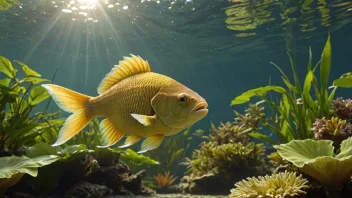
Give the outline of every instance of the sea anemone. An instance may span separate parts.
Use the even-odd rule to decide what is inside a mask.
[[[352,119],[352,100],[350,99],[346,99],[345,101],[342,97],[338,97],[335,101],[334,99],[332,103],[332,108],[336,113],[339,118],[348,120]]]
[[[260,197],[264,198],[275,197],[279,198],[290,197],[294,197],[306,194],[305,190],[308,188],[308,180],[302,177],[302,175],[297,176],[296,173],[292,172],[285,171],[285,172],[280,173],[269,176],[267,175],[263,177],[263,176],[248,178],[239,182],[235,183],[235,188],[231,190],[231,193],[229,197],[234,198],[255,198]]]
[[[339,148],[339,146],[343,140],[347,139],[347,138],[352,136],[352,124],[348,123],[347,120],[343,120],[336,117],[332,117],[330,120],[326,120],[325,117],[321,119],[316,119],[315,124],[314,122],[312,130],[315,134],[315,138],[318,140],[324,139],[327,140],[332,140],[334,143],[335,148]]]

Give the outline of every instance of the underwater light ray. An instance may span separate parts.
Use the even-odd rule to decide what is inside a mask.
[[[98,61],[99,62],[96,62],[100,64],[101,62],[101,58],[99,53],[98,50],[96,39],[96,31],[94,27],[96,27],[92,24],[91,23],[91,27],[93,31],[92,32],[93,39],[94,51],[95,56]],[[94,17],[96,17],[96,15],[94,12]],[[97,70],[100,71],[101,73],[101,70]]]
[[[27,55],[23,60],[25,62],[29,61],[28,60],[32,55],[38,47],[46,37],[47,35],[57,23],[57,22],[60,18],[63,15],[60,13],[58,13],[52,17],[51,18],[55,17],[55,20],[51,20],[49,18],[50,23],[48,22],[47,22],[42,26],[45,27],[46,27],[43,34],[42,35],[39,41],[35,44]]]
[[[60,57],[61,58],[62,58],[66,50],[65,51],[67,44],[68,40],[71,34],[71,32],[73,28],[72,28],[74,21],[70,21],[70,25],[69,26],[68,31],[64,39],[62,50]]]
[[[89,69],[88,56],[89,58],[89,38],[88,40],[89,36],[88,31],[89,31],[88,26],[88,24],[86,24],[86,46],[85,53],[86,51],[85,62],[85,86],[87,86],[88,77]]]
[[[110,18],[105,11],[99,4],[98,7],[102,14],[105,19],[105,20],[108,24],[108,26],[113,33],[114,36],[116,36],[116,38],[119,38],[118,32],[117,31],[112,23]],[[120,49],[120,46],[114,38],[113,41],[115,44],[117,49]]]
[[[73,77],[75,73],[76,67],[76,63],[78,58],[79,60],[79,54],[81,42],[80,43],[81,35],[81,29],[79,27],[81,26],[77,26],[78,28],[76,29],[75,36],[74,42],[72,42],[73,46],[76,46],[74,50],[72,61],[72,67],[69,68],[71,68],[71,72],[69,72],[69,80],[71,84],[71,80],[75,79]]]

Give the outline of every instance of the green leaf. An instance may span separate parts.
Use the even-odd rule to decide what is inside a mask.
[[[341,143],[340,148],[340,152],[336,157],[336,158],[341,159],[343,159],[347,157],[347,158],[351,157],[352,153],[352,138],[349,138],[345,140]]]
[[[50,80],[37,77],[25,77],[23,80],[23,81],[32,83],[33,84],[38,84],[44,82],[51,82]]]
[[[31,90],[30,95],[28,100],[29,104],[33,106],[38,104],[46,99],[50,96],[46,89],[44,87],[38,86],[36,87],[35,87]]]
[[[50,145],[46,143],[38,143],[33,146],[28,148],[25,150],[27,158],[28,157],[33,158],[46,155],[56,155],[57,153],[56,149]]]
[[[232,100],[230,106],[236,105],[238,104],[242,104],[249,101],[252,98],[250,97],[259,96],[263,96],[269,91],[275,91],[279,93],[285,93],[286,91],[285,89],[279,86],[264,86],[266,87],[261,87],[253,89],[250,90],[245,92],[239,96]]]
[[[172,156],[168,164],[168,167],[172,166],[170,165],[173,164],[175,160],[179,159],[179,158],[185,151],[185,149],[183,148],[180,149],[176,151],[178,152],[172,154]]]
[[[278,144],[268,136],[257,132],[250,132],[252,133],[248,133],[248,135],[254,138],[261,139],[273,145],[274,145]]]
[[[307,70],[308,72],[312,70],[312,51],[310,46],[309,48],[309,54],[308,69]]]
[[[33,158],[32,159],[32,160],[39,164],[41,166],[45,166],[50,164],[60,159],[61,157],[57,155],[42,155],[44,156],[40,156]]]
[[[311,84],[312,84],[313,79],[313,75],[314,75],[312,71],[309,71],[306,76],[303,89],[303,94],[310,95]]]
[[[328,86],[327,85],[330,72],[331,60],[331,49],[330,38],[330,34],[329,34],[325,45],[324,48],[321,59],[320,72],[321,86],[323,89]]]
[[[352,176],[352,138],[348,138],[342,142],[340,150],[341,150],[340,154],[336,156],[334,153],[333,141],[327,140],[314,140],[310,139],[302,140],[294,140],[286,144],[276,145],[274,147],[282,158],[292,163],[296,166],[300,168],[304,172],[319,181],[324,185],[329,185],[333,186],[338,185],[342,185],[346,181]]]
[[[16,70],[13,67],[10,61],[6,58],[2,56],[0,56],[0,72],[4,73],[5,74],[9,77],[11,78],[15,78],[16,74]]]
[[[0,82],[0,88],[6,87],[7,89],[9,87],[11,80],[10,78],[3,78],[5,79],[1,79]]]
[[[120,154],[120,158],[125,161],[130,161],[134,163],[138,166],[145,164],[151,164],[153,165],[158,164],[160,163],[152,159],[141,154],[137,154],[137,153],[130,149],[127,149],[126,151]]]
[[[41,75],[40,74],[33,70],[29,67],[23,63],[19,61],[15,60],[15,62],[21,66],[24,73],[25,73],[26,77],[30,76],[37,77],[41,77]]]
[[[348,73],[342,75],[340,78],[333,81],[333,86],[347,88],[352,88],[352,72],[348,72]]]
[[[63,149],[62,149],[59,147],[55,148],[57,149],[58,156],[59,155],[64,158],[62,159],[67,159],[74,154],[79,153],[86,152],[90,153],[95,151],[93,150],[89,150],[86,145],[82,144],[79,145],[72,145],[68,146]]]
[[[37,168],[41,166],[41,165],[27,157],[24,156],[20,157],[14,156],[10,156],[12,157],[1,157],[0,160],[0,178],[9,178],[13,175],[19,173],[26,173],[34,177],[36,177],[38,172]]]
[[[282,77],[283,82],[284,82],[288,89],[297,94],[299,94],[299,92],[297,88],[295,86],[294,88],[294,84],[293,86],[289,81]]]

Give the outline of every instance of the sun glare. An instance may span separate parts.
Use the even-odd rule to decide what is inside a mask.
[[[89,4],[87,5],[91,4],[95,5],[98,1],[99,0],[78,0],[79,3],[84,4]]]

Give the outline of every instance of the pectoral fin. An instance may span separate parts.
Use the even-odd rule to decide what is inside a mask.
[[[142,149],[138,152],[136,153],[144,153],[150,150],[152,150],[158,148],[162,142],[164,138],[164,135],[160,134],[156,135],[154,135],[145,139],[142,143],[141,148]]]
[[[139,141],[142,137],[138,136],[128,136],[125,141],[124,145],[120,146],[119,147],[119,148],[123,148],[128,147],[134,144]]]
[[[152,116],[149,116],[137,114],[131,114],[131,116],[137,120],[137,121],[145,126],[148,126],[152,124],[152,123],[156,118],[156,114]]]

